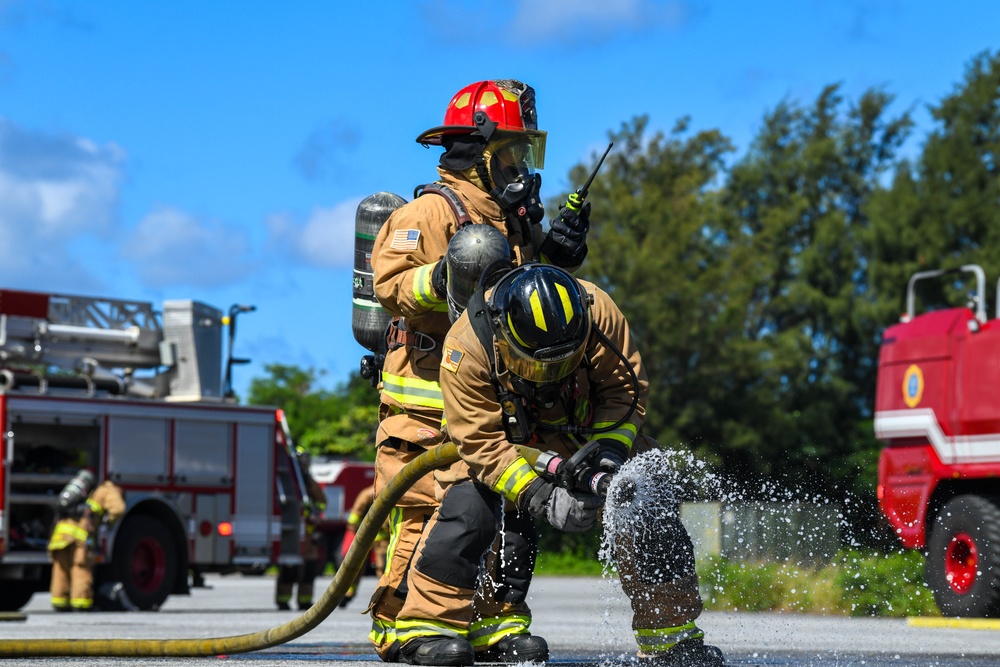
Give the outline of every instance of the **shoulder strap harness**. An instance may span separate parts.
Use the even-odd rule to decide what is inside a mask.
[[[418,186],[414,191],[414,199],[424,194],[433,193],[444,197],[454,212],[459,228],[472,224],[472,220],[464,204],[455,192],[449,187],[440,183],[431,183]]]

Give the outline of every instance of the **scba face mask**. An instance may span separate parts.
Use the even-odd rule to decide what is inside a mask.
[[[488,144],[483,155],[493,187],[490,194],[504,210],[514,214],[520,219],[532,223],[540,223],[544,217],[544,208],[540,198],[541,176],[534,171],[544,165],[545,134],[529,135],[518,132],[515,136],[502,137]]]

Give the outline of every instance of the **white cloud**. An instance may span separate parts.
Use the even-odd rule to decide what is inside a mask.
[[[0,118],[0,224],[29,228],[38,236],[62,238],[69,234],[85,232],[102,233],[110,229],[115,219],[124,151],[112,143],[102,147],[88,139],[67,135],[46,134],[22,129],[5,119]]]
[[[101,147],[88,139],[66,134],[52,134],[24,129],[0,117],[0,278],[6,286],[34,288],[60,289],[60,282],[78,287],[89,286],[96,282],[82,262],[74,257],[73,246],[82,239],[89,237],[106,238],[113,230],[117,219],[119,191],[125,152],[113,143]]]
[[[298,223],[287,214],[277,214],[270,217],[267,222],[272,243],[313,266],[324,268],[353,266],[354,256],[354,240],[355,216],[361,198],[344,201],[330,208],[316,208],[303,223]]]
[[[244,278],[256,267],[250,256],[250,243],[246,233],[215,220],[204,220],[174,207],[160,207],[144,217],[122,247],[121,256],[131,264],[142,281],[151,287],[184,286],[211,287],[235,283]]]

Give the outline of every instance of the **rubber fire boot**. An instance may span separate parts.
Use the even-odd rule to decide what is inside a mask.
[[[408,641],[402,646],[400,653],[405,663],[415,665],[454,667],[466,667],[474,664],[474,651],[471,644],[463,638],[440,636],[417,637]]]
[[[549,654],[547,643],[543,638],[527,634],[506,635],[498,642],[475,656],[478,662],[496,662],[510,664],[525,662],[544,662],[548,660]]]
[[[702,639],[698,638],[681,641],[662,654],[640,656],[639,662],[641,666],[656,667],[725,667],[725,662],[721,650],[714,646],[704,644]]]

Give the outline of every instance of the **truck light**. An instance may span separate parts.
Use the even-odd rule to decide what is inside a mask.
[[[199,532],[203,537],[207,537],[211,535],[212,531],[212,526],[211,522],[207,520],[203,520],[199,525]]]
[[[231,522],[223,521],[218,524],[218,534],[222,536],[227,537],[231,536],[233,532],[233,528]]]
[[[884,485],[882,484],[878,484],[877,487],[877,498],[878,500],[882,500],[884,496]]]

